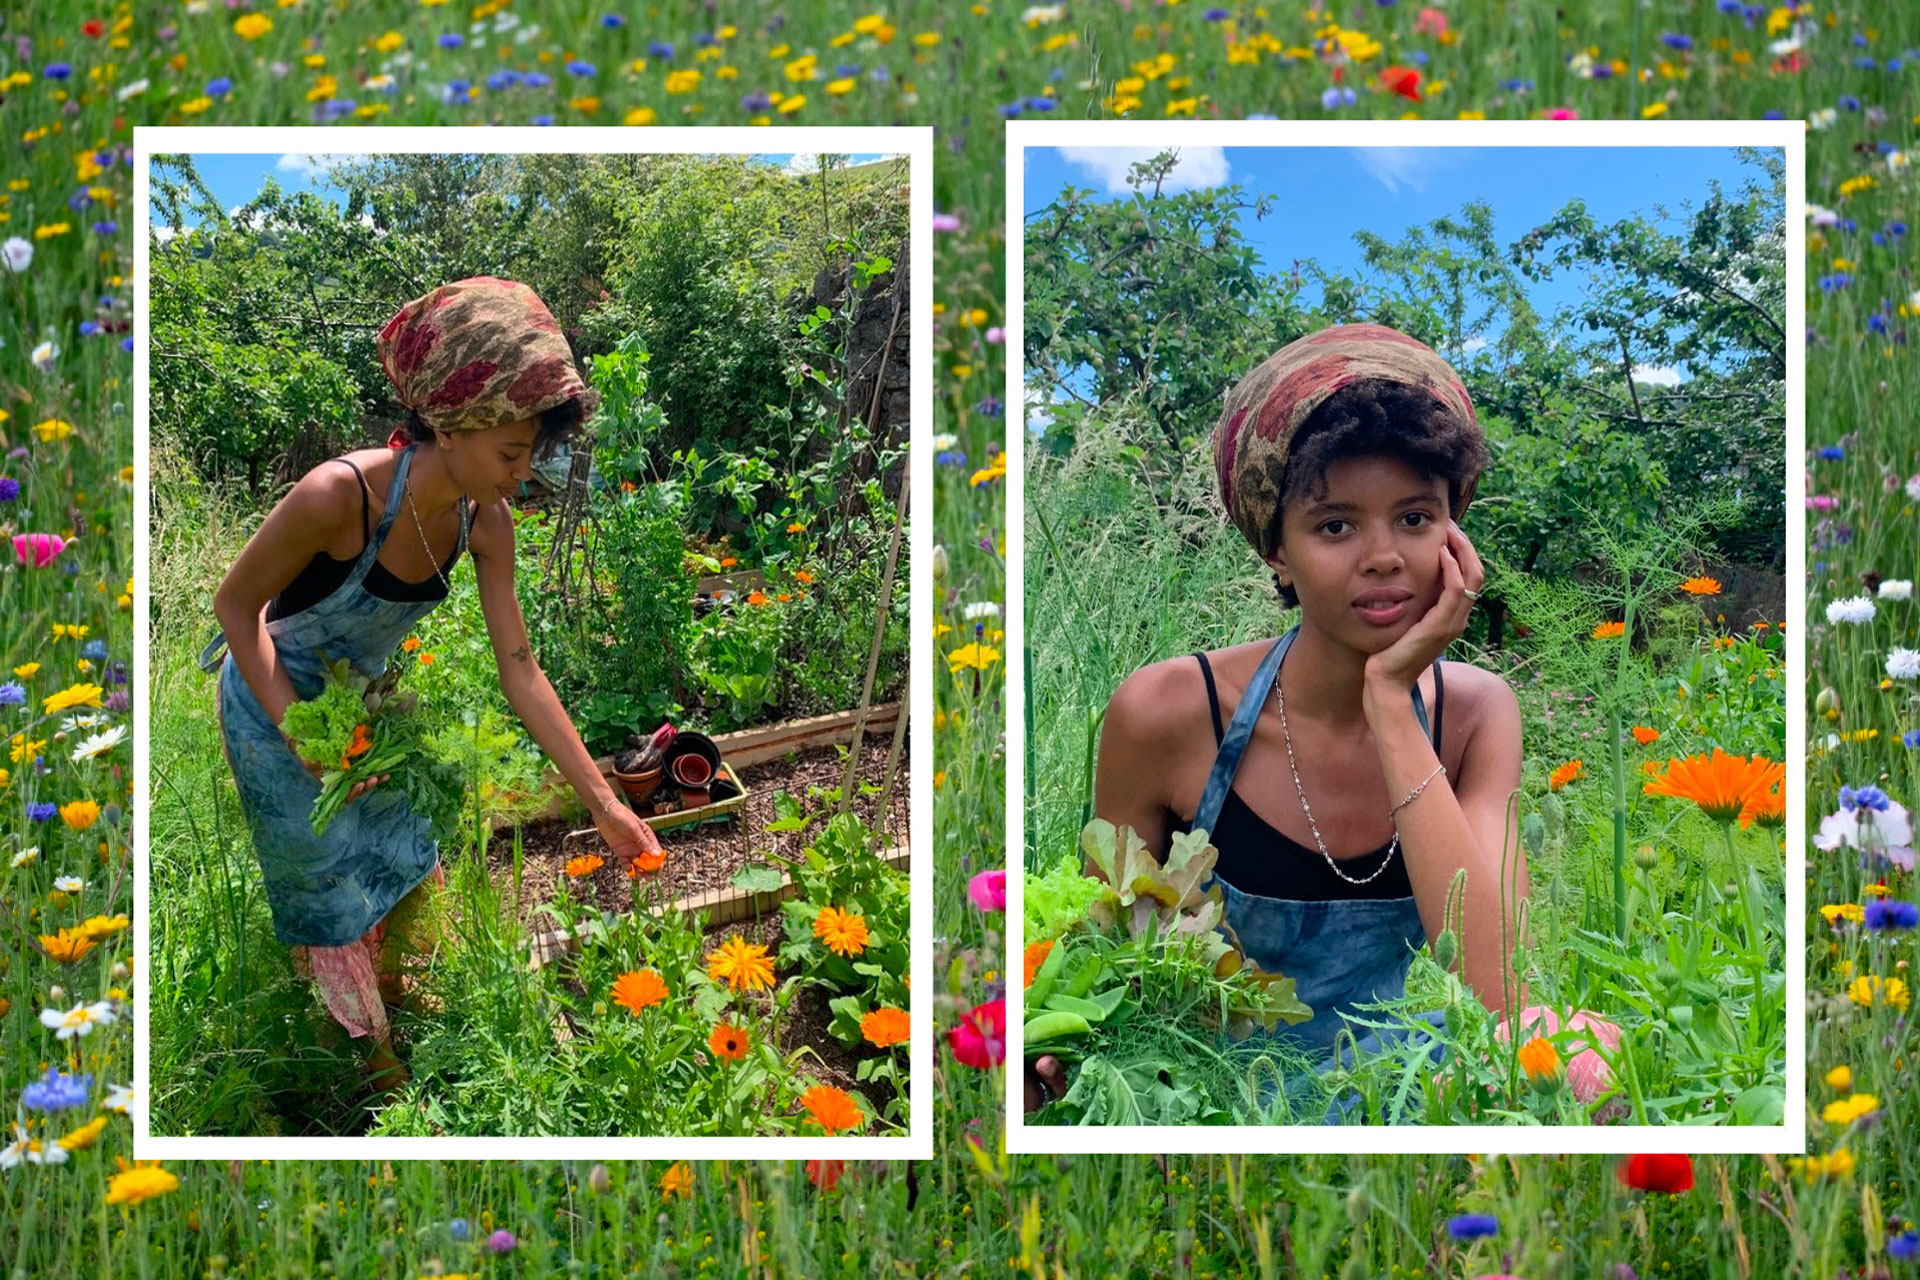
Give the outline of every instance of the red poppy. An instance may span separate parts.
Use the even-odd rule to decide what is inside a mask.
[[[1417,102],[1421,100],[1421,95],[1419,90],[1420,74],[1416,69],[1394,65],[1390,65],[1382,71],[1380,77],[1384,86],[1391,92]]]
[[[806,1175],[816,1188],[822,1192],[831,1191],[837,1184],[845,1170],[846,1161],[837,1159],[805,1161]]]
[[[1618,1175],[1623,1184],[1631,1188],[1675,1194],[1686,1192],[1694,1186],[1694,1174],[1690,1156],[1683,1154],[1641,1154],[1626,1157],[1618,1167]]]
[[[101,38],[105,33],[105,24],[100,20],[95,19],[84,22],[82,29],[85,35],[95,39]]]
[[[979,1070],[1000,1065],[1006,1058],[1005,1002],[1003,998],[978,1006],[963,1016],[960,1023],[947,1032],[948,1042],[956,1061]]]

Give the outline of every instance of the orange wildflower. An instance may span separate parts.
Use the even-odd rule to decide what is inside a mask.
[[[342,770],[349,768],[353,759],[367,752],[373,745],[366,722],[355,725],[352,741],[342,762]]]
[[[565,865],[565,873],[570,877],[579,878],[588,876],[604,865],[604,859],[595,854],[588,854],[571,858]]]
[[[661,1177],[658,1184],[662,1197],[669,1199],[676,1195],[686,1200],[691,1197],[693,1178],[690,1168],[685,1162],[675,1162]]]
[[[774,966],[764,945],[747,943],[738,935],[726,940],[717,950],[705,957],[709,976],[716,981],[726,981],[732,991],[765,989],[774,985]]]
[[[1544,1079],[1552,1077],[1559,1071],[1560,1063],[1559,1057],[1552,1043],[1543,1037],[1536,1036],[1520,1047],[1517,1053],[1518,1064],[1530,1079]]]
[[[1553,770],[1549,779],[1550,791],[1557,791],[1562,789],[1571,782],[1585,776],[1584,765],[1582,759],[1574,759]]]
[[[802,1094],[800,1101],[812,1120],[831,1134],[841,1130],[856,1130],[862,1126],[861,1113],[853,1098],[843,1090],[827,1085],[815,1085]]]
[[[750,592],[746,599],[746,603],[751,606],[762,606],[768,602],[768,598],[764,592],[757,590]]]
[[[1737,820],[1743,830],[1751,827],[1757,821],[1764,827],[1777,828],[1784,826],[1784,763],[1770,763],[1767,783],[1750,792]]]
[[[863,1016],[861,1025],[863,1037],[877,1047],[885,1048],[908,1040],[910,1019],[905,1011],[893,1007],[881,1006]]]
[[[648,1006],[659,1003],[668,996],[668,989],[660,975],[652,969],[624,972],[615,982],[612,989],[613,999],[637,1017]]]
[[[1624,635],[1625,631],[1624,621],[1605,621],[1595,627],[1592,633],[1592,638],[1599,640],[1619,637]]]
[[[795,572],[795,577],[800,583],[811,584],[814,580],[814,576],[808,571],[803,569]]]
[[[658,871],[664,863],[665,857],[664,850],[643,850],[633,861],[628,869],[629,876],[636,879],[642,874],[649,874]]]
[[[1023,988],[1031,986],[1040,968],[1045,962],[1055,943],[1055,939],[1045,939],[1027,945],[1024,951],[1024,977]]]
[[[865,950],[869,939],[869,933],[864,916],[852,914],[829,906],[822,909],[816,918],[813,927],[813,934],[825,943],[828,949],[841,956],[848,957],[859,954]]]
[[[719,562],[722,568],[729,568],[734,566],[738,563],[735,557],[729,555],[721,558]]]
[[[722,1023],[715,1026],[709,1036],[708,1045],[710,1051],[718,1058],[730,1061],[737,1061],[745,1058],[749,1045],[749,1037],[746,1029]]]
[[[1716,595],[1723,590],[1722,584],[1714,578],[1705,576],[1698,576],[1681,583],[1679,589],[1684,592],[1697,596]]]
[[[38,935],[38,941],[49,956],[58,961],[70,963],[78,960],[96,945],[97,940],[86,929],[74,930],[61,927],[55,935]]]
[[[402,647],[405,652],[412,653],[418,650],[422,646],[422,641],[416,636],[409,636],[403,642]]]
[[[1728,754],[1715,747],[1710,756],[1694,755],[1684,759],[1670,758],[1665,774],[1643,787],[1645,794],[1671,796],[1696,803],[1706,815],[1716,821],[1726,823],[1736,820],[1756,793],[1765,791],[1784,775],[1784,767],[1759,756],[1751,758]]]
[[[1658,740],[1661,735],[1657,730],[1644,726],[1636,725],[1631,728],[1631,734],[1640,745],[1649,745]]]

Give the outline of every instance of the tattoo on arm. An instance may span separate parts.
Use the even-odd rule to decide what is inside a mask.
[[[510,656],[515,660],[524,663],[529,659],[530,655],[528,647],[524,644],[514,651]]]

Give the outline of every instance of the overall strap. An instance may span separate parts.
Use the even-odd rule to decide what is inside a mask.
[[[378,558],[379,551],[394,524],[400,505],[404,500],[404,486],[417,445],[410,445],[399,454],[393,478],[387,495],[382,518],[344,585],[356,586],[362,583]]]
[[[1285,655],[1299,630],[1297,624],[1278,639],[1263,659],[1239,701],[1213,764],[1192,824],[1192,830],[1212,833],[1260,714],[1270,694]],[[1411,692],[1413,710],[1422,731],[1432,739],[1434,735],[1417,682]]]

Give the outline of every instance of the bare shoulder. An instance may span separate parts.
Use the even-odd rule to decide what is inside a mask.
[[[1206,690],[1199,665],[1189,654],[1149,664],[1133,672],[1119,685],[1106,707],[1102,745],[1109,739],[1145,750],[1177,749],[1199,731],[1210,733]]]
[[[1482,736],[1518,738],[1521,719],[1517,698],[1511,686],[1499,673],[1468,662],[1450,661],[1444,664],[1446,724],[1460,724],[1474,740]]]
[[[473,518],[469,538],[469,546],[477,557],[484,559],[496,556],[510,556],[514,546],[515,529],[509,504],[504,500],[498,500],[478,508]]]
[[[278,505],[304,526],[316,532],[343,529],[350,516],[357,527],[361,504],[362,484],[351,469],[331,459],[308,470],[288,491]]]

